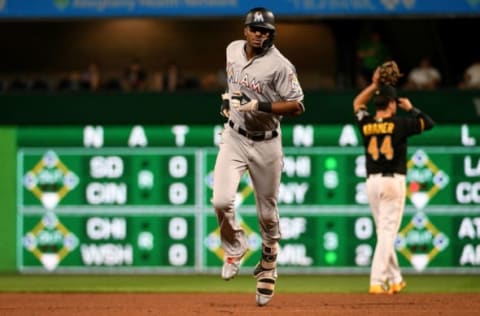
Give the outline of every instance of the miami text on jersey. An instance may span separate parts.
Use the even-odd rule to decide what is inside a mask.
[[[263,85],[254,78],[253,78],[249,80],[249,78],[248,74],[244,74],[242,78],[241,76],[240,78],[241,74],[240,72],[235,72],[234,70],[233,63],[228,63],[227,68],[227,75],[228,81],[229,83],[238,84],[248,89],[256,92],[260,94],[262,94],[263,89]]]

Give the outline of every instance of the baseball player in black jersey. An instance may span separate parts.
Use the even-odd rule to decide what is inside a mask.
[[[277,277],[276,261],[278,252],[278,242],[280,238],[279,217],[277,202],[283,165],[283,155],[280,123],[283,115],[299,115],[304,112],[303,91],[297,79],[295,67],[274,45],[275,21],[273,13],[265,8],[253,8],[247,13],[244,24],[244,39],[231,42],[226,49],[226,68],[228,84],[228,91],[222,95],[221,114],[228,119],[222,132],[214,172],[212,201],[219,223],[222,246],[224,251],[224,262],[221,275],[226,281],[234,278],[239,272],[240,265],[249,245],[246,234],[236,219],[235,207],[244,196],[236,193],[243,173],[248,172],[251,180],[256,202],[260,234],[262,238],[262,255],[253,273],[257,281],[256,288],[256,301],[259,306],[266,305],[272,298]]]
[[[398,293],[406,287],[406,283],[402,277],[394,247],[394,242],[400,226],[403,213],[406,195],[406,187],[405,178],[406,172],[407,138],[414,135],[430,129],[434,126],[434,122],[429,116],[413,106],[408,98],[397,98],[396,89],[392,86],[379,84],[379,70],[377,69],[372,78],[372,83],[360,92],[354,100],[353,105],[359,128],[363,137],[363,144],[365,149],[367,177],[366,184],[369,203],[375,223],[377,240],[371,268],[369,294],[391,294]],[[374,116],[367,111],[367,104],[372,98],[376,111]],[[409,113],[409,116],[396,116],[397,107]]]

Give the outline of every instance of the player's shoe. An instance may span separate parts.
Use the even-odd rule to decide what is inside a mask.
[[[407,285],[405,281],[401,281],[401,282],[394,284],[390,284],[389,289],[389,294],[395,294],[400,292],[404,289],[405,289]]]
[[[234,278],[234,277],[238,275],[240,268],[240,264],[243,257],[243,254],[242,256],[236,257],[225,257],[224,259],[224,263],[222,269],[221,275],[223,279],[227,281]]]
[[[258,306],[264,306],[270,302],[274,294],[274,290],[277,277],[278,277],[276,268],[271,269],[267,269],[263,268],[260,262],[259,262],[254,270],[253,275],[257,279],[256,290],[256,302]]]
[[[378,294],[391,294],[387,288],[383,285],[371,285],[369,288],[369,289],[368,293],[371,294],[377,295]]]

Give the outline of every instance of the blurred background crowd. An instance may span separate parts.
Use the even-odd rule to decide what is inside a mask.
[[[3,43],[1,51],[0,93],[36,93],[148,91],[165,93],[184,90],[221,91],[225,88],[224,51],[230,41],[243,38],[242,16],[210,19],[160,18],[132,18],[57,20],[4,20],[0,22]],[[283,18],[277,18],[277,33],[275,43],[296,66],[304,90],[341,89],[359,89],[370,80],[373,69],[385,60],[396,59],[404,75],[399,86],[406,89],[480,89],[480,45],[470,35],[480,28],[480,19],[474,16],[451,19],[447,17],[391,19],[387,18],[361,19]]]

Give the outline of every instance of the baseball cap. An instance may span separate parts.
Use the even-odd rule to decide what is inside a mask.
[[[386,97],[392,99],[396,99],[397,97],[397,92],[395,88],[393,86],[389,85],[382,85],[378,87],[378,88],[375,92],[375,96],[381,96]]]

